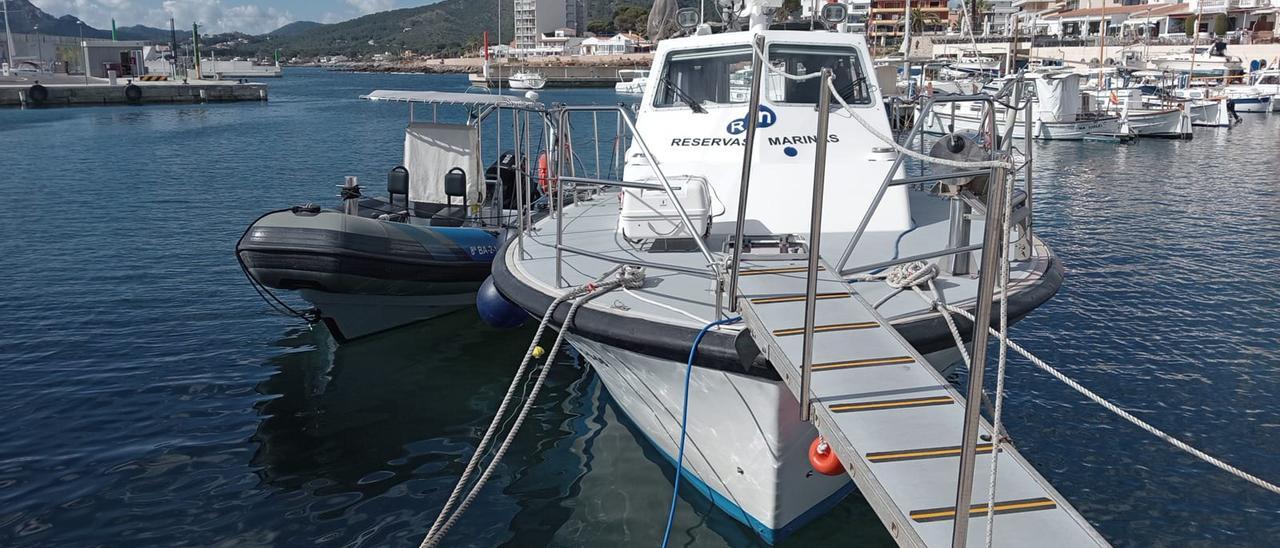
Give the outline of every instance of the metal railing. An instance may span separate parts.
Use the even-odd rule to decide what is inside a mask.
[[[696,228],[683,204],[675,192],[681,188],[673,186],[642,136],[626,108],[622,106],[576,106],[560,105],[554,109],[556,135],[552,163],[555,167],[551,180],[559,181],[554,193],[554,206],[551,213],[556,218],[555,251],[555,274],[557,286],[564,287],[563,268],[563,254],[567,252],[615,263],[635,265],[684,273],[720,280],[719,264]],[[564,243],[564,209],[566,192],[577,189],[578,185],[606,186],[640,190],[663,191],[675,209],[682,227],[694,242],[705,261],[705,269],[640,260],[633,257],[620,258],[571,246]],[[612,113],[617,115],[617,137],[615,141],[614,162],[621,168],[619,158],[624,125],[633,143],[647,160],[658,183],[602,179],[598,113]],[[574,154],[570,120],[575,113],[591,113],[594,136],[596,177],[578,177],[571,168],[566,176],[565,163],[567,159],[572,167]],[[716,316],[720,316],[719,295]]]
[[[987,324],[991,315],[999,266],[1006,253],[1003,230],[1007,189],[1015,176],[1008,168],[996,165],[988,170],[984,235],[982,244],[951,245],[943,250],[877,263],[877,268],[978,250],[982,252],[978,286],[976,312],[972,338],[973,348],[962,437],[952,541],[953,548],[962,548],[967,541],[980,415],[988,333]],[[811,215],[801,372],[801,412],[803,421],[811,417],[810,384],[812,369],[824,184],[827,152],[826,145],[831,109],[830,71],[824,68],[818,112],[817,146]],[[981,101],[983,105],[981,124],[990,140],[988,160],[1010,160],[1012,156],[1012,137],[1020,111],[1025,113],[1026,143],[1030,149],[1031,101],[1023,99],[1023,78],[1017,77],[996,96],[929,97],[923,104],[918,118],[904,141],[909,145],[927,122],[926,113],[930,113],[935,104],[962,101]],[[900,152],[860,222],[836,269],[842,277],[847,263],[887,190],[892,187],[919,182],[950,179],[982,172],[946,172],[937,174],[931,179],[925,176],[900,178],[896,176],[906,157]],[[1013,104],[1005,107],[1007,128],[1001,133],[997,127],[997,104],[1010,90],[1012,85]],[[1023,233],[1029,239],[1030,215]],[[969,231],[967,223],[959,223],[966,237]],[[1030,160],[1026,164],[1028,186],[1030,182]],[[1030,189],[1029,185],[1026,206],[1030,208]]]

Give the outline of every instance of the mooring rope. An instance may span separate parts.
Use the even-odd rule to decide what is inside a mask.
[[[988,327],[989,333],[1007,342],[1008,347],[1016,352],[1044,371],[1090,400],[1130,423],[1181,450],[1223,471],[1276,494],[1280,494],[1280,485],[1262,479],[1186,443],[1146,422],[1100,396],[1051,366],[994,328]],[[962,308],[946,303],[935,289],[935,298],[931,298],[915,288],[917,295],[927,303],[940,311],[958,342],[958,346],[967,364],[970,360],[951,314],[954,313],[976,323],[975,316]]]
[[[1002,418],[1006,373],[1008,341],[1008,290],[1010,274],[1010,257],[1008,251],[1011,244],[1012,232],[1011,220],[1013,205],[1014,177],[1009,177],[1004,186],[1006,191],[1002,221],[1000,248],[1001,255],[999,284],[1000,288],[1000,329],[997,368],[997,376],[992,415],[992,456],[990,465],[985,536],[985,547],[991,548],[993,540],[994,530],[998,464],[1002,445],[1005,441]]]
[[[494,418],[450,496],[419,548],[431,548],[438,545],[474,501],[495,470],[509,448],[532,408],[550,370],[554,358],[558,353],[570,325],[580,306],[601,295],[620,287],[638,287],[643,283],[644,271],[640,267],[616,267],[594,282],[575,288],[556,298],[545,313],[517,372]],[[482,459],[486,448],[497,432],[507,408],[513,400],[513,396],[532,359],[538,356],[538,343],[560,305],[569,299],[573,300],[557,337],[535,382],[509,431],[476,482],[454,511],[453,507]],[[616,273],[617,277],[608,279]]]

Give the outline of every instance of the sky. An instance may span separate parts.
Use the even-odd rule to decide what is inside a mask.
[[[333,23],[371,13],[398,8],[432,3],[439,0],[30,0],[33,4],[55,17],[71,14],[100,29],[109,29],[113,16],[120,27],[138,24],[167,29],[169,18],[174,17],[178,27],[188,27],[194,22],[199,22],[205,31],[213,33],[235,31],[257,34],[268,32],[294,21],[304,20]]]

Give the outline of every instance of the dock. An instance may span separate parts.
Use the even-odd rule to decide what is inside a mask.
[[[965,418],[965,399],[877,311],[824,261],[818,273],[810,396],[814,424],[900,547],[951,547]],[[993,547],[1056,547],[1109,546],[1106,540],[1007,442],[1000,452]],[[807,275],[807,260],[744,260],[741,267],[739,308],[754,341],[801,402],[801,378]],[[990,424],[981,421],[967,546],[985,546],[989,468],[993,449]]]
[[[469,73],[470,82],[474,85],[489,87],[509,87],[508,80],[510,75],[522,71],[540,73],[546,80],[545,88],[612,88],[621,80],[618,75],[618,70],[647,70],[649,65],[590,65],[568,66],[532,66],[524,67],[508,65],[491,65],[487,79],[483,73]]]
[[[33,75],[0,77],[0,106],[19,107],[36,107],[183,103],[254,101],[268,101],[268,90],[266,84],[229,80],[147,81],[137,79],[117,78],[114,86],[108,79],[58,74]]]

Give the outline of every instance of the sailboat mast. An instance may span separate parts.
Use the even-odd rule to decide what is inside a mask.
[[[13,60],[15,52],[15,48],[10,28],[9,17],[7,7],[7,0],[1,0],[3,3],[3,10],[5,21],[5,30],[7,45],[7,60],[12,69],[14,64]]]

